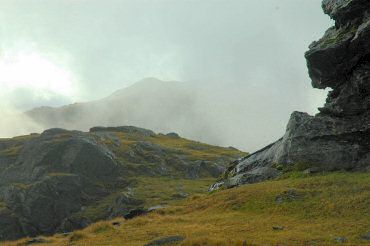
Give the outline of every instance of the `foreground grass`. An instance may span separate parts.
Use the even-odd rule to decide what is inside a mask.
[[[216,192],[212,194],[203,193],[189,196],[184,205],[174,205],[162,210],[124,222],[121,217],[112,221],[98,222],[81,231],[76,231],[67,237],[56,235],[52,237],[45,237],[46,243],[52,245],[142,245],[152,240],[164,237],[178,235],[187,237],[180,245],[337,245],[333,238],[344,237],[348,240],[340,245],[369,245],[370,242],[360,238],[370,231],[370,173],[334,173],[264,182],[233,189]],[[8,246],[23,245],[27,238],[17,241],[2,244]],[[295,198],[291,198],[285,192],[290,189],[294,189]],[[121,221],[121,225],[117,227],[110,225],[114,221]],[[284,230],[273,230],[272,226],[283,226]],[[277,204],[276,197],[283,197],[283,202]]]

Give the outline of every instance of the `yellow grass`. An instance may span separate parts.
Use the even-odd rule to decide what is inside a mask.
[[[113,220],[122,222],[119,227],[111,227],[111,221],[96,223],[79,232],[74,232],[72,236],[64,237],[57,235],[45,238],[49,245],[142,245],[152,240],[165,237],[178,235],[186,237],[184,241],[175,245],[338,245],[333,239],[337,237],[345,237],[349,240],[341,245],[369,245],[370,242],[360,238],[370,231],[370,173],[340,173],[322,174],[308,177],[294,178],[264,182],[233,189],[216,192],[212,194],[197,194],[187,198],[185,205],[171,206],[162,210],[124,222],[122,218]],[[276,197],[282,195],[289,189],[295,189],[295,193],[299,198],[285,201],[280,204],[276,203]],[[22,245],[24,239],[16,242],[9,242],[2,244],[7,246]],[[283,226],[284,230],[273,230],[272,226]]]

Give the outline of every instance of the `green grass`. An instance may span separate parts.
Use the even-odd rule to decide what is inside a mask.
[[[142,245],[152,240],[168,236],[181,235],[187,238],[177,245],[195,245],[334,245],[339,244],[334,241],[334,237],[346,237],[348,241],[340,245],[369,245],[369,241],[360,238],[370,231],[370,173],[359,173],[337,172],[335,173],[325,173],[296,178],[289,178],[282,180],[273,180],[232,189],[218,191],[211,194],[205,193],[191,195],[181,204],[175,205],[125,222],[121,219],[121,227],[111,227],[110,222],[98,222],[83,230],[72,233],[82,235],[64,238],[57,235],[45,238],[48,244],[57,246],[68,245],[73,241],[73,245],[123,245]],[[297,197],[289,200],[286,191],[294,188],[294,193]],[[3,244],[8,246],[19,245],[27,239],[23,239],[16,242],[10,242]],[[277,196],[283,196],[284,201],[280,203],[275,202]],[[283,230],[273,230],[272,226],[283,226]]]
[[[135,144],[139,141],[152,143],[158,145],[162,149],[167,149],[173,151],[179,151],[176,154],[182,157],[187,160],[209,160],[207,161],[217,160],[220,158],[227,160],[232,160],[247,154],[235,149],[227,148],[205,144],[190,140],[182,138],[175,139],[162,135],[157,134],[156,137],[147,137],[137,133],[108,132],[113,135],[119,138],[120,146],[115,146],[115,141],[107,137],[104,141],[99,142],[106,144],[114,152],[121,158],[123,158],[123,161],[130,162],[128,158],[130,148],[132,149],[134,144]],[[149,150],[147,153],[148,155],[153,154]],[[96,135],[96,132],[91,134]]]
[[[190,195],[198,193],[203,193],[207,192],[208,188],[211,184],[215,182],[215,178],[203,178],[195,180],[185,179],[176,179],[168,177],[149,177],[142,176],[133,178],[137,181],[137,185],[132,186],[134,196],[139,199],[144,201],[144,207],[148,207],[156,205],[163,203],[167,203],[171,205],[178,205],[182,204],[186,201],[183,199],[173,197],[173,195],[182,193]]]
[[[357,31],[357,27],[356,26],[352,26],[351,28],[343,30],[335,37],[334,38],[323,40],[325,39],[320,40],[319,43],[325,45],[323,46],[328,46],[330,44],[343,40],[349,33],[353,35],[355,35]]]
[[[19,154],[21,147],[21,146],[14,145],[10,147],[1,151],[0,152],[7,156],[17,156]]]
[[[72,173],[55,172],[50,172],[49,174],[48,172],[48,176],[52,177],[65,176],[77,176],[76,174]]]

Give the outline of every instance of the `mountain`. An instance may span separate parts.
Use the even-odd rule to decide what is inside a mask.
[[[68,232],[85,227],[91,223],[99,220],[129,215],[131,210],[142,209],[165,203],[171,204],[195,192],[206,191],[208,186],[222,173],[227,163],[246,154],[233,148],[224,148],[200,143],[182,138],[175,133],[157,134],[150,130],[131,126],[121,127],[93,127],[89,132],[73,131],[56,128],[47,130],[40,134],[35,134],[7,139],[0,139],[0,241],[38,235],[51,235],[57,232]]]
[[[322,6],[325,13],[335,20],[335,26],[329,28],[321,39],[312,43],[305,55],[310,76],[312,80],[312,86],[319,89],[331,88],[324,106],[316,116],[311,116],[306,113],[298,112],[292,113],[284,136],[280,139],[229,167],[221,180],[212,188],[217,188],[221,186],[232,187],[260,181],[278,176],[286,170],[300,170],[304,169],[309,172],[344,170],[351,171],[365,171],[370,169],[370,78],[369,74],[370,64],[370,45],[368,41],[370,37],[370,3],[366,0],[323,0]]]
[[[234,84],[226,85],[219,85],[215,83],[185,83],[172,81],[168,82],[152,78],[148,78],[115,92],[111,95],[100,100],[73,104],[60,107],[41,107],[28,111],[24,117],[15,119],[5,126],[0,123],[0,133],[7,137],[15,136],[9,134],[9,129],[13,129],[16,135],[24,135],[33,132],[41,132],[50,128],[60,128],[86,131],[93,126],[109,126],[132,125],[149,129],[159,132],[176,132],[184,137],[220,146],[233,146],[245,150],[256,150],[279,135],[284,129],[285,122],[281,122],[285,115],[289,116],[290,110],[286,99],[280,97],[278,93],[267,90],[261,91],[250,90],[244,91]],[[268,96],[270,100],[260,100]],[[9,116],[4,116],[4,119],[9,119]],[[25,127],[27,121],[29,126]]]
[[[212,124],[219,115],[213,115],[216,113],[214,109],[217,105],[214,98],[206,96],[206,90],[192,84],[177,82],[167,82],[152,78],[148,78],[134,84],[131,86],[117,91],[105,98],[98,100],[89,102],[72,104],[61,107],[46,107],[36,108],[27,112],[26,115],[42,129],[56,128],[75,129],[85,131],[90,128],[96,126],[108,126],[133,125],[151,129],[157,132],[167,132],[174,131],[188,138],[206,142],[211,144],[231,146],[230,135],[230,130],[227,132],[220,131],[221,124],[227,125],[231,124],[224,120],[220,120],[221,123]],[[222,111],[219,106],[218,112],[222,114]]]

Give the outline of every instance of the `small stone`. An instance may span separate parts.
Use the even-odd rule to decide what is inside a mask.
[[[323,171],[322,168],[318,167],[312,167],[310,168],[309,168],[303,171],[304,174],[309,174],[321,172]]]
[[[150,212],[152,212],[156,210],[165,208],[169,205],[167,204],[159,204],[161,205],[157,205],[155,206],[149,207],[147,211]]]
[[[273,226],[273,228],[272,226],[273,230],[282,230],[285,228],[281,226]]]
[[[276,203],[279,204],[283,203],[284,200],[282,196],[277,196],[275,200]]]
[[[69,236],[71,233],[72,232],[67,232],[59,234],[63,236],[65,237]]]
[[[296,190],[294,189],[289,189],[284,192],[284,193],[289,196],[290,199],[298,198],[300,196],[296,195]]]
[[[45,243],[45,239],[41,238],[34,238],[32,239],[27,241],[26,244],[26,245],[38,243]]]
[[[151,246],[158,245],[162,245],[170,243],[183,241],[186,238],[182,236],[171,236],[173,237],[169,237],[155,240],[150,242],[146,244],[143,245],[146,246]]]
[[[121,223],[117,221],[118,222],[112,222],[112,225],[117,227],[120,226]]]
[[[172,197],[175,198],[184,198],[188,197],[188,194],[184,193],[180,193],[176,194],[173,194]]]
[[[133,218],[139,216],[143,215],[147,213],[147,212],[148,211],[141,208],[136,208],[138,209],[133,209],[129,211],[129,213],[124,216],[125,220],[128,220]]]
[[[337,237],[333,239],[335,240],[334,241],[338,242],[343,243],[348,240],[346,239],[348,238],[342,237]]]
[[[181,137],[176,133],[172,132],[167,134],[166,135],[166,136],[172,138],[177,139]]]
[[[368,233],[360,238],[365,239],[370,240],[370,232],[369,231]]]

